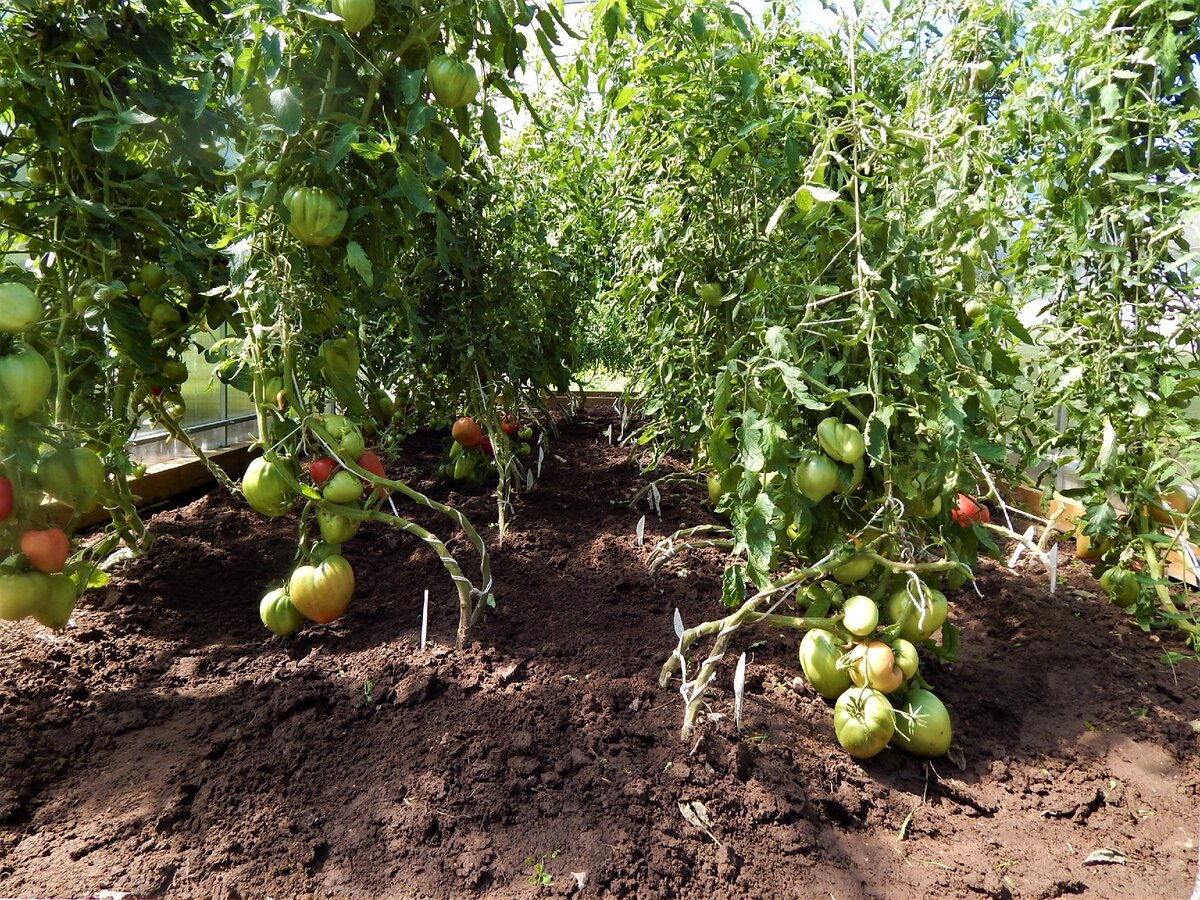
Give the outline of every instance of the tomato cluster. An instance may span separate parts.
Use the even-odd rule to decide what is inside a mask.
[[[836,737],[843,748],[855,758],[869,759],[890,744],[917,755],[938,757],[948,751],[952,736],[949,713],[920,677],[917,644],[930,638],[946,621],[947,603],[941,592],[915,579],[892,592],[883,610],[868,596],[860,594],[842,599],[840,588],[810,587],[808,597],[827,607],[841,606],[840,624],[835,630],[813,628],[806,632],[799,646],[799,662],[807,680],[822,697],[835,701],[834,722]]]

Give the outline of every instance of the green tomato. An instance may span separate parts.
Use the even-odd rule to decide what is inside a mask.
[[[973,297],[963,303],[963,311],[965,316],[969,322],[974,322],[986,316],[990,306],[987,301],[977,297]]]
[[[26,418],[38,410],[49,396],[53,378],[49,364],[41,354],[27,345],[18,342],[12,346],[8,355],[0,356],[0,408],[16,418]]]
[[[303,565],[296,568],[289,579],[288,591],[293,605],[308,619],[323,624],[331,622],[340,616],[348,606],[354,587],[354,574],[349,562],[339,555],[327,555],[318,565]]]
[[[73,507],[79,513],[89,513],[98,506],[100,494],[104,486],[106,473],[102,459],[88,447],[59,448],[40,459],[36,472],[40,489],[54,499]]]
[[[529,442],[533,440],[533,431],[531,426],[523,426],[518,430],[517,437],[520,441]]]
[[[331,8],[333,13],[341,17],[343,21],[343,27],[349,33],[356,33],[360,31],[373,21],[375,14],[375,0],[332,0]]]
[[[355,503],[360,499],[363,491],[363,484],[357,476],[346,470],[340,470],[331,476],[323,488],[322,495],[327,502],[343,505]]]
[[[153,262],[147,262],[141,268],[138,274],[138,280],[148,288],[153,291],[160,289],[166,282],[167,278],[167,274],[163,267],[157,263]]]
[[[799,661],[805,676],[819,694],[828,699],[836,699],[852,685],[849,671],[837,665],[843,653],[835,634],[823,629],[812,629],[805,633],[799,648]]]
[[[0,619],[15,621],[31,614],[44,604],[49,591],[48,576],[39,572],[0,572]]]
[[[865,451],[865,443],[861,432],[854,425],[844,425],[835,417],[827,417],[818,424],[817,431],[818,440],[825,453],[832,459],[852,465],[862,459]]]
[[[917,672],[919,668],[919,658],[915,644],[905,639],[899,638],[891,643],[895,664],[902,672],[906,681],[912,678]]]
[[[852,756],[859,759],[871,758],[883,750],[896,732],[896,718],[892,707],[885,695],[869,687],[850,687],[838,697],[834,711],[834,727],[839,744]]]
[[[303,243],[314,246],[328,246],[340,236],[348,215],[335,195],[325,189],[308,187],[291,187],[285,193],[282,201],[289,217],[287,228],[290,233]]]
[[[702,302],[706,305],[712,307],[716,307],[720,305],[725,293],[724,287],[718,282],[713,281],[705,283],[697,288],[697,294]]]
[[[43,310],[33,291],[20,282],[0,282],[0,332],[16,334],[28,331],[40,320]]]
[[[330,544],[340,544],[345,542],[356,534],[361,524],[359,520],[351,519],[333,511],[321,509],[317,513],[317,520],[321,536],[323,541]]]
[[[890,596],[887,609],[889,622],[901,624],[899,636],[914,643],[927,639],[938,630],[946,620],[948,613],[948,605],[945,595],[938,590],[918,581],[907,580],[905,584]]]
[[[463,108],[475,100],[479,89],[478,77],[474,69],[469,63],[444,55],[440,55],[433,58],[426,67],[426,77],[430,88],[437,102],[451,108]]]
[[[951,723],[948,711],[940,699],[929,690],[915,689],[909,693],[907,701],[895,712],[895,730],[891,740],[894,745],[912,754],[927,757],[936,757],[944,755],[950,747],[952,736]]]
[[[304,623],[305,617],[294,605],[289,597],[286,589],[281,587],[268,592],[260,602],[260,618],[265,626],[275,635],[283,636],[293,633]]]
[[[371,393],[368,399],[368,407],[372,416],[378,420],[382,425],[391,421],[395,412],[395,405],[393,399],[384,391],[378,390]]]
[[[871,572],[875,565],[875,561],[869,555],[860,554],[851,557],[848,561],[832,570],[833,577],[841,584],[849,584],[857,582],[864,578]]]
[[[797,490],[814,503],[819,503],[836,488],[838,479],[838,471],[835,463],[825,455],[818,453],[809,455],[797,465],[793,472],[793,481]]]
[[[1134,572],[1120,567],[1111,567],[1102,574],[1098,582],[1114,604],[1122,608],[1129,608],[1135,604],[1140,594],[1140,586]]]
[[[475,474],[475,461],[470,455],[463,453],[457,457],[454,463],[452,474],[453,479],[457,481],[467,481],[472,479]]]
[[[151,321],[155,324],[165,327],[177,325],[181,320],[181,315],[178,309],[170,303],[166,301],[160,301],[153,306],[150,315]]]
[[[64,572],[45,576],[46,593],[42,603],[32,611],[33,617],[42,625],[57,630],[65,628],[69,621],[77,600],[77,590],[74,580]]]
[[[189,374],[187,366],[182,360],[175,359],[171,359],[162,364],[160,368],[161,373],[164,378],[169,381],[178,384],[185,382]]]
[[[878,625],[879,619],[879,608],[871,598],[864,595],[856,595],[846,600],[843,609],[844,618],[842,623],[849,632],[862,638],[872,633]]]
[[[365,449],[365,442],[359,426],[351,420],[343,416],[331,414],[313,417],[312,431],[329,444],[339,458],[357,460]]]
[[[250,506],[258,512],[269,517],[279,517],[288,512],[294,499],[293,491],[281,468],[281,464],[270,461],[264,457],[257,457],[249,465],[243,477],[242,492]]]

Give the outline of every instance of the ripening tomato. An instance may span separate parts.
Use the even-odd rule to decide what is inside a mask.
[[[885,693],[889,693],[897,689],[904,681],[903,672],[896,666],[893,652],[891,646],[879,641],[863,644],[858,644],[850,650],[849,657],[852,667],[848,670],[854,685],[870,687]]]
[[[955,502],[950,511],[952,521],[960,527],[969,528],[975,522],[983,524],[990,522],[990,513],[987,507],[980,505],[972,498],[959,492],[956,497]]]
[[[331,622],[340,616],[348,606],[354,587],[354,574],[349,562],[339,555],[330,555],[317,565],[301,565],[294,570],[289,581],[288,592],[294,607],[311,620],[323,624]]]
[[[388,477],[381,460],[375,452],[370,450],[365,450],[359,457],[356,462],[359,467],[380,478],[386,479]],[[382,497],[386,497],[389,492],[388,488],[384,487],[376,487],[374,493]]]
[[[513,414],[506,414],[501,421],[501,428],[505,435],[511,438],[515,438],[518,434],[520,430],[520,425],[518,420]]]
[[[0,522],[5,521],[11,513],[14,503],[14,491],[12,483],[6,476],[0,476]]]
[[[322,485],[326,482],[337,465],[336,461],[332,457],[324,456],[311,460],[307,465],[308,473],[314,484],[318,486]]]
[[[464,448],[472,448],[478,446],[483,439],[483,432],[473,418],[464,415],[454,422],[452,429],[452,435],[455,441]]]
[[[70,540],[62,529],[54,527],[43,530],[31,529],[22,533],[19,543],[21,552],[25,555],[31,566],[41,572],[49,574],[62,572],[66,561],[70,554]]]

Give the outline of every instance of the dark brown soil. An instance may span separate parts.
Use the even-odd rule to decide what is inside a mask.
[[[1032,565],[1016,574],[985,564],[979,588],[953,596],[952,615],[962,628],[963,661],[951,666],[925,659],[925,671],[953,712],[958,759],[927,762],[890,750],[864,764],[848,758],[833,740],[830,706],[798,681],[795,634],[746,632],[736,647],[751,649],[743,730],[734,729],[728,665],[695,742],[679,743],[680,697],[655,682],[672,642],[675,607],[689,625],[714,616],[720,587],[717,556],[687,555],[653,578],[644,567],[650,545],[681,526],[706,521],[700,486],[667,488],[662,521],[649,514],[643,548],[627,500],[646,478],[604,435],[609,420],[594,414],[564,428],[540,490],[523,498],[515,527],[494,557],[499,605],[463,652],[453,650],[453,594],[438,562],[415,540],[373,524],[346,546],[359,583],[350,611],[334,625],[275,639],[257,621],[258,597],[292,562],[294,522],[265,520],[220,493],[153,517],[158,544],[78,610],[72,627],[56,635],[31,622],[0,623],[0,896],[79,896],[112,890],[148,897],[591,897],[702,898],[1013,897],[1184,898],[1192,890],[1197,854],[1200,693],[1197,664],[1160,664],[1176,637],[1139,632],[1102,598],[1084,566],[1067,564],[1055,595]],[[438,490],[481,524],[495,517],[491,499]],[[435,605],[430,649],[417,649],[420,594],[428,587]],[[439,448],[429,439],[411,443],[401,463],[431,468]],[[684,820],[680,804],[703,803],[710,835]],[[462,535],[438,523],[465,564],[473,563]]]

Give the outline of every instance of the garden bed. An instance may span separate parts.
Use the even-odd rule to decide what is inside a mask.
[[[71,628],[57,635],[27,620],[0,628],[0,896],[82,896],[108,889],[155,897],[526,897],[538,894],[602,897],[1003,896],[1184,897],[1192,889],[1198,851],[1200,682],[1194,659],[1169,668],[1158,659],[1182,645],[1174,633],[1144,635],[1106,601],[1083,563],[1064,562],[1054,596],[1034,562],[1014,574],[985,561],[978,587],[951,595],[951,616],[962,629],[962,661],[950,666],[925,657],[925,672],[955,717],[955,758],[928,762],[891,750],[863,764],[847,757],[834,740],[830,707],[800,680],[794,633],[751,632],[744,728],[736,731],[729,692],[719,690],[693,744],[679,743],[680,697],[655,682],[673,640],[672,613],[678,606],[687,625],[713,617],[720,592],[718,556],[691,553],[652,578],[644,566],[653,542],[682,526],[707,521],[702,486],[668,488],[661,520],[648,514],[644,547],[626,501],[646,480],[626,450],[607,443],[608,413],[587,410],[555,443],[539,491],[520,498],[517,521],[493,559],[498,606],[463,651],[452,650],[456,608],[441,566],[422,544],[372,523],[345,547],[359,580],[349,612],[330,627],[310,625],[288,638],[271,637],[258,620],[258,598],[291,566],[295,522],[263,519],[230,496],[215,492],[153,517],[154,550],[79,605]],[[432,471],[441,448],[430,437],[412,440],[389,468]],[[495,516],[494,500],[434,488],[480,524]],[[418,650],[420,595],[428,587],[432,598],[431,646]],[[467,562],[469,542],[428,519]],[[680,804],[708,820],[707,833],[684,818]]]

